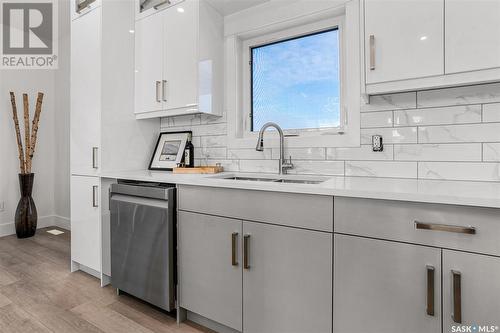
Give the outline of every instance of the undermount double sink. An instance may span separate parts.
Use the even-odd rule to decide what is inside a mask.
[[[327,179],[306,179],[302,178],[288,177],[284,178],[280,177],[275,178],[271,177],[247,176],[227,176],[225,177],[221,177],[220,179],[234,180],[243,181],[269,182],[278,183],[303,184],[319,184],[325,181]]]

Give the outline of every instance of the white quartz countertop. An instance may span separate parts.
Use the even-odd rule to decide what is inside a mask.
[[[180,184],[268,191],[351,197],[394,200],[475,206],[500,208],[500,183],[459,181],[423,180],[383,178],[353,177],[328,177],[297,175],[291,175],[286,177],[315,180],[320,179],[325,181],[318,184],[299,184],[223,179],[225,177],[237,176],[246,177],[279,178],[278,174],[256,174],[225,172],[214,175],[194,175],[174,174],[169,172],[146,171],[111,172],[105,172],[101,173],[101,178],[110,178],[131,180]]]

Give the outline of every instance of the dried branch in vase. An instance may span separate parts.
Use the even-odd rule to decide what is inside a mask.
[[[20,174],[30,174],[32,170],[32,162],[37,141],[39,122],[42,109],[43,98],[44,94],[40,92],[38,93],[34,117],[32,123],[31,132],[30,129],[30,119],[28,95],[23,93],[23,104],[24,126],[24,149],[20,129],[15,96],[14,92],[10,92],[13,116],[16,133],[20,165]]]
[[[31,148],[30,139],[30,126],[29,117],[30,119],[29,110],[28,96],[27,94],[23,94],[23,103],[24,119],[24,123],[25,145],[25,170],[27,174],[31,173],[31,169],[30,156],[29,156]]]
[[[37,100],[35,110],[35,114],[33,119],[31,137],[31,143],[30,156],[30,160],[32,160],[34,153],[37,141],[38,127],[41,111],[43,100],[44,94],[40,92],[38,92]]]
[[[15,127],[19,155],[20,167],[20,172],[21,174],[25,174],[26,172],[25,168],[25,164],[23,148],[22,140],[20,132],[20,128],[18,119],[16,102],[15,98],[15,94],[12,92],[10,92],[11,101],[13,114],[13,118]]]

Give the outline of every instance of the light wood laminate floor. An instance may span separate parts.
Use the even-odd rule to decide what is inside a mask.
[[[12,332],[27,333],[42,332],[57,332],[66,333],[77,332],[134,333],[194,333],[210,331],[189,322],[177,325],[174,318],[155,308],[128,295],[117,296],[115,290],[110,286],[101,289],[99,280],[82,272],[70,273],[70,234],[67,230],[63,235],[55,236],[47,233],[46,230],[58,228],[38,229],[36,237],[20,240],[14,235],[0,238],[0,333]]]

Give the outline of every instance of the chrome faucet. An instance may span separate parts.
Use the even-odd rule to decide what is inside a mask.
[[[273,122],[268,122],[263,125],[259,132],[258,140],[256,148],[257,151],[263,151],[264,146],[264,142],[263,135],[266,129],[270,127],[274,127],[278,131],[280,139],[280,149],[279,170],[279,174],[286,174],[288,170],[293,168],[292,159],[286,160],[284,157],[284,135],[282,130],[280,126]]]

